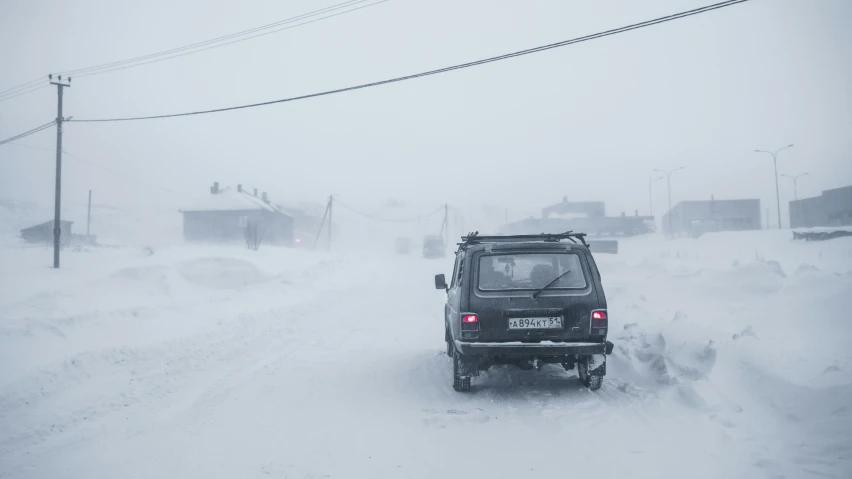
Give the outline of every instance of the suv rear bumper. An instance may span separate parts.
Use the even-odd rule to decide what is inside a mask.
[[[576,342],[565,343],[553,342],[532,343],[514,342],[465,342],[454,340],[456,348],[462,355],[478,356],[524,357],[545,356],[585,355],[594,354],[606,354],[606,344],[602,343]]]

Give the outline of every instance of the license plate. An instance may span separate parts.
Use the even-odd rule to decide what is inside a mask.
[[[538,318],[510,318],[508,321],[508,329],[513,330],[540,329],[562,329],[562,317],[542,317]]]

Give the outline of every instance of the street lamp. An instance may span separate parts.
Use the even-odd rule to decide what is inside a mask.
[[[785,149],[793,147],[795,145],[791,144],[773,152],[762,150],[754,150],[755,152],[762,153],[767,153],[771,155],[773,159],[775,175],[776,194],[777,210],[778,224],[778,228],[781,229],[780,197],[778,182],[777,163],[777,154],[781,151]]]
[[[784,174],[780,174],[780,176],[783,176],[792,179],[794,184],[794,199],[798,201],[797,192],[797,182],[798,178],[808,175],[808,172],[807,172],[797,175],[792,175],[794,176]]]
[[[664,179],[665,178],[661,177],[653,178],[649,176],[648,180],[649,196],[649,212],[650,216],[653,216],[653,207],[652,190],[652,186],[653,182]]]
[[[669,234],[673,236],[672,221],[672,217],[671,192],[671,183],[670,179],[672,173],[683,169],[685,167],[679,167],[668,171],[659,169],[654,169],[654,171],[660,172],[666,175],[667,182],[668,198],[668,212],[669,220],[668,218],[669,230]]]

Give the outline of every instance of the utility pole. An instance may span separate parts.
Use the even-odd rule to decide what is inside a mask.
[[[675,172],[683,169],[683,167],[679,167],[668,171],[659,169],[654,169],[654,171],[660,172],[666,175],[667,182],[668,198],[668,217],[669,235],[673,237],[672,221],[673,211],[672,213],[671,194],[671,174]]]
[[[332,235],[332,215],[333,201],[333,197],[334,196],[330,195],[327,209],[328,211],[328,228],[327,232],[328,242],[328,250],[330,251],[331,247]]]
[[[91,208],[92,190],[89,190],[88,195],[88,200],[87,221],[87,228],[86,232],[87,238],[90,234],[90,226],[91,212]],[[88,237],[87,240],[88,242]]]
[[[762,150],[754,150],[755,152],[762,153],[767,153],[771,155],[773,159],[774,169],[774,175],[776,190],[777,213],[778,223],[778,228],[781,229],[781,216],[780,197],[778,181],[777,162],[777,154],[781,151],[785,149],[793,147],[795,145],[791,144],[773,152]]]
[[[324,225],[326,220],[329,216],[331,201],[327,205],[320,223],[319,228],[315,237],[315,241],[312,249],[315,249],[317,245]],[[329,228],[330,231],[330,225]],[[329,235],[330,237],[330,232]]]
[[[662,180],[664,178],[662,177],[653,178],[649,176],[648,180],[649,196],[649,215],[654,217],[653,212],[653,204],[652,189],[652,185],[654,181]]]
[[[449,233],[448,228],[449,230],[448,217],[448,205],[446,202],[444,206],[445,214],[444,219],[442,224],[441,233],[445,246],[449,241]]]
[[[809,174],[810,173],[806,172],[798,175],[790,175],[782,174],[779,176],[783,176],[792,179],[794,184],[794,200],[798,200],[797,191],[797,182],[798,178],[802,177]]]
[[[61,177],[62,143],[63,107],[63,91],[65,87],[70,87],[71,78],[67,78],[67,83],[63,83],[61,74],[57,77],[57,81],[53,81],[53,75],[49,75],[50,84],[57,86],[58,96],[58,111],[56,120],[57,130],[56,155],[55,201],[54,230],[54,256],[53,267],[58,269],[60,265],[61,223]]]

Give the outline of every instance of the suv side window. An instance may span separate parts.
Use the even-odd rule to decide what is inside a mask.
[[[462,281],[462,276],[464,273],[464,252],[459,252],[456,256],[456,265],[453,269],[453,277],[452,282],[450,285],[451,288],[454,288],[460,285]]]
[[[456,286],[459,269],[459,264],[461,257],[461,253],[458,253],[455,260],[453,274],[451,278],[451,282],[450,287],[453,288]]]
[[[463,281],[462,280],[464,275],[465,261],[464,253],[460,253],[458,259],[457,270],[453,279],[453,286],[461,285]]]

